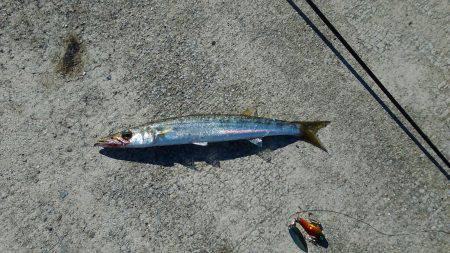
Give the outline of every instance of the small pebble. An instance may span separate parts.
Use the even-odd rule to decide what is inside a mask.
[[[63,198],[67,197],[68,194],[70,194],[66,191],[61,191],[63,192],[59,192],[61,193],[59,194],[61,199],[65,199]]]
[[[111,77],[113,76],[109,75],[105,78],[109,81],[113,78]]]
[[[74,150],[70,147],[67,147],[66,150],[66,152],[71,152]]]

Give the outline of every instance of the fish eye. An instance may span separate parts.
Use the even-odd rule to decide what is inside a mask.
[[[132,133],[131,131],[127,129],[128,130],[123,130],[121,133],[121,137],[128,140],[129,139],[132,137]]]

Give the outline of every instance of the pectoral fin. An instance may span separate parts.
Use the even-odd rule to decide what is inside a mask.
[[[206,142],[194,142],[191,144],[202,146],[207,146],[208,143]]]
[[[170,128],[165,128],[167,129],[164,129],[156,131],[156,136],[163,136],[168,133],[172,131],[174,129]]]

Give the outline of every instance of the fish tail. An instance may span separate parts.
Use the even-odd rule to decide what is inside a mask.
[[[299,127],[301,131],[301,137],[307,142],[327,152],[326,148],[324,147],[317,136],[317,131],[327,126],[330,122],[331,121],[296,121],[293,123],[296,123]]]

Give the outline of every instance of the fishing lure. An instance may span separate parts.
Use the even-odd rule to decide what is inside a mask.
[[[252,116],[247,114],[243,115],[194,115],[175,118],[171,118],[137,127],[129,128],[102,138],[93,146],[99,146],[107,148],[141,148],[157,146],[179,145],[184,144],[192,144],[204,146],[212,142],[217,142],[241,140],[248,140],[252,143],[260,147],[262,146],[262,138],[269,136],[297,136],[325,151],[326,150],[317,137],[316,132],[325,126],[330,122],[326,121],[305,122],[301,121],[288,121]]]
[[[297,239],[302,238],[302,232],[298,228],[297,223],[306,233],[306,238],[312,243],[317,246],[320,246],[326,248],[328,247],[328,243],[323,232],[323,227],[320,221],[310,212],[324,212],[341,215],[350,219],[363,224],[367,226],[377,233],[381,235],[392,237],[397,236],[424,235],[422,234],[427,233],[437,233],[450,234],[450,232],[445,230],[437,229],[431,229],[422,228],[413,232],[407,233],[398,232],[392,233],[387,233],[377,228],[361,219],[356,218],[348,214],[337,211],[332,210],[320,209],[312,209],[308,210],[303,210],[295,213],[290,216],[290,220],[287,225],[292,238],[297,245],[299,247],[307,253],[307,248],[305,243]],[[304,217],[306,213],[308,216]]]
[[[308,216],[308,217],[305,218],[301,215],[307,213],[304,211],[299,211],[301,212],[297,212],[290,216],[290,221],[288,224],[288,228],[295,227],[297,223],[301,226],[306,233],[306,239],[312,243],[317,246],[317,245],[321,244],[326,241],[325,236],[323,232],[323,228],[320,222],[311,212],[307,212]]]

